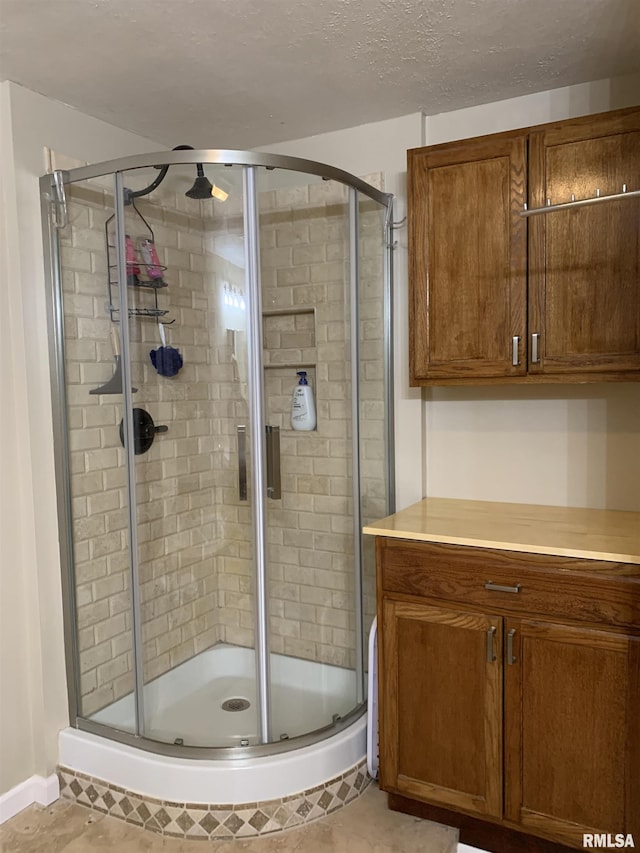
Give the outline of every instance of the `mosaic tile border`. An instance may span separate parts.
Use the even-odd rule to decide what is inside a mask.
[[[100,812],[163,835],[182,839],[217,840],[246,839],[274,833],[319,819],[341,808],[361,795],[371,782],[366,769],[366,759],[342,774],[316,787],[284,798],[243,804],[202,804],[171,802],[148,797],[62,766],[57,768],[61,796]]]

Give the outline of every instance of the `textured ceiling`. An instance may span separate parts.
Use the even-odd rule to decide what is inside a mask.
[[[251,148],[419,111],[431,114],[581,82],[640,71],[640,0],[297,0],[87,0],[0,0],[0,78],[11,80],[116,125],[170,146],[185,142],[197,147]]]

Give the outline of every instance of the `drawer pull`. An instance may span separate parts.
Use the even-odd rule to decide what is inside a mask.
[[[504,592],[516,594],[520,592],[521,588],[521,584],[518,583],[512,586],[493,583],[492,581],[486,581],[485,584],[485,590]]]
[[[493,626],[487,630],[486,637],[486,652],[487,662],[491,663],[496,660],[494,645],[494,641],[497,628]]]
[[[507,665],[513,665],[518,660],[514,655],[513,648],[514,650],[514,641],[515,629],[509,629],[507,636]]]

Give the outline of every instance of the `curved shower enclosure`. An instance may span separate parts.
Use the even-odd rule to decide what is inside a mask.
[[[392,511],[390,260],[391,197],[373,185],[332,167],[295,158],[234,151],[176,150],[59,172],[42,178],[43,208],[49,243],[54,414],[71,725],[80,731],[172,758],[246,760],[298,750],[342,734],[366,712],[366,636],[375,613],[375,555],[361,536],[361,526]],[[317,405],[315,429],[292,430],[291,401],[299,370],[306,372]]]

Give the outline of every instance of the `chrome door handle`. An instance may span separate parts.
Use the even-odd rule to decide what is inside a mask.
[[[518,660],[514,655],[513,651],[514,647],[514,636],[516,632],[515,629],[509,629],[507,636],[507,665],[513,665]]]
[[[238,425],[237,430],[238,456],[238,497],[239,501],[248,501],[247,484],[247,469],[246,446],[246,425]]]
[[[539,333],[533,333],[532,336],[531,353],[531,357],[532,363],[539,363],[539,355],[538,351],[539,337],[540,337]]]
[[[520,592],[521,588],[521,584],[518,583],[512,586],[497,584],[490,581],[485,582],[485,588],[486,590],[503,592],[516,594]]]
[[[496,631],[496,627],[492,626],[487,630],[486,635],[486,654],[487,662],[491,663],[495,661],[496,657],[494,645]]]
[[[276,426],[265,425],[266,436],[267,496],[272,499],[277,500],[281,499],[281,477],[280,454],[280,428]]]

